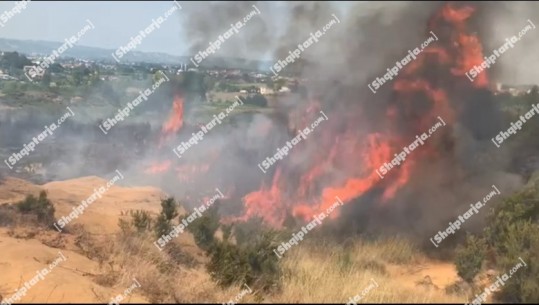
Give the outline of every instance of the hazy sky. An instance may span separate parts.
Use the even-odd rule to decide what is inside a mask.
[[[115,49],[128,43],[131,38],[150,24],[151,20],[161,16],[174,5],[172,1],[132,1],[128,2],[112,1],[86,2],[56,1],[38,2],[32,1],[27,3],[27,7],[7,21],[4,27],[0,27],[0,38],[57,41],[61,41],[75,34],[87,24],[86,19],[90,19],[96,28],[87,32],[77,44],[80,45]],[[181,26],[181,18],[188,13],[185,8],[177,11],[162,24],[160,28],[153,32],[137,47],[137,51],[149,51],[162,52],[177,55],[187,55],[188,45],[185,41]],[[0,14],[12,9],[17,2],[13,1],[1,1],[0,6]],[[347,4],[343,3],[339,7],[344,14]],[[277,10],[281,6],[279,2],[272,3]],[[186,1],[179,1],[180,5]]]

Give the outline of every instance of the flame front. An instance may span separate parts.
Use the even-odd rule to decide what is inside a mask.
[[[259,215],[267,222],[276,226],[282,225],[288,210],[295,216],[308,221],[316,215],[325,211],[336,202],[337,197],[347,204],[361,196],[376,186],[380,186],[384,192],[379,199],[381,204],[393,198],[401,188],[405,186],[413,175],[415,167],[421,160],[440,156],[435,140],[430,140],[419,149],[408,155],[404,163],[400,166],[395,168],[382,180],[375,171],[386,162],[390,162],[396,154],[415,140],[415,136],[427,131],[441,116],[448,125],[455,121],[456,111],[450,103],[448,91],[455,83],[469,87],[484,87],[488,85],[487,73],[481,73],[473,83],[469,82],[465,75],[474,65],[480,65],[483,60],[482,47],[476,35],[468,33],[466,23],[475,10],[468,6],[457,8],[448,4],[432,17],[427,28],[427,33],[435,32],[439,34],[439,41],[430,45],[419,54],[416,60],[405,66],[393,83],[392,88],[394,94],[386,112],[385,122],[386,130],[369,134],[361,141],[351,128],[339,133],[331,126],[324,126],[313,141],[317,141],[321,154],[310,158],[315,161],[295,182],[290,180],[296,172],[286,166],[292,162],[281,161],[284,165],[278,165],[271,187],[263,185],[259,191],[252,192],[244,197],[245,214],[241,219]],[[341,171],[355,175],[336,184],[334,179],[328,178]],[[301,144],[292,151],[289,159],[306,154]],[[339,119],[362,120],[360,115],[352,116],[335,114]],[[417,107],[419,96],[428,107]],[[338,212],[330,214],[331,219],[338,216]],[[310,112],[306,110],[303,117],[308,118]],[[453,80],[444,84],[446,78]],[[438,71],[438,75],[431,72]],[[313,109],[312,105],[306,109]]]
[[[488,86],[488,77],[485,70],[471,83],[465,73],[483,61],[482,46],[476,34],[470,32],[467,24],[475,10],[470,6],[456,7],[448,3],[432,16],[425,31],[428,37],[435,32],[437,41],[431,43],[412,61],[403,68],[387,88],[392,91],[386,109],[376,118],[363,112],[361,103],[348,103],[343,108],[338,101],[327,101],[333,106],[328,115],[328,119],[305,140],[294,146],[283,160],[278,161],[268,173],[272,177],[261,182],[260,189],[241,196],[244,207],[242,215],[228,218],[237,221],[243,221],[258,216],[274,227],[281,227],[289,215],[308,221],[334,204],[338,200],[349,204],[376,187],[382,191],[376,200],[382,205],[389,203],[413,178],[422,162],[435,160],[445,154],[442,140],[451,139],[451,126],[459,115],[459,108],[455,106],[456,93],[467,90],[475,90]],[[413,142],[437,122],[441,116],[447,126],[407,156],[405,161],[381,178],[377,170]],[[303,105],[299,104],[289,115],[289,128],[298,131],[314,121],[325,103],[319,98],[313,98]],[[178,133],[183,125],[183,96],[175,95],[172,113],[162,129],[162,140]],[[209,172],[220,155],[217,151],[212,159],[203,164],[181,164],[175,167],[182,182]],[[150,172],[161,173],[171,167],[171,163],[161,163]],[[266,135],[271,132],[271,128],[257,124],[258,131]],[[343,210],[339,209],[329,216],[334,219]],[[380,127],[367,130],[368,122]],[[380,102],[376,95],[371,102]]]

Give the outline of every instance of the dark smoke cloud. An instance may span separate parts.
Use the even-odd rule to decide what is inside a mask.
[[[241,19],[256,5],[261,10],[237,35],[225,42],[215,55],[254,58],[270,52],[275,60],[280,59],[328,22],[334,12],[342,21],[302,54],[301,77],[310,80],[306,83],[310,98],[317,97],[330,118],[328,128],[337,136],[351,129],[360,141],[370,132],[389,132],[384,120],[387,108],[396,98],[389,82],[375,96],[366,86],[428,37],[427,25],[429,17],[444,4],[440,2],[374,2],[353,4],[344,16],[332,2],[283,2],[276,6],[266,2],[185,3],[186,18],[180,25],[187,36],[192,54],[204,49],[233,23]],[[193,113],[187,112],[185,130],[163,148],[157,148],[160,122],[169,114],[160,107],[151,106],[146,110],[161,113],[151,126],[140,130],[145,143],[133,136],[130,124],[107,137],[93,133],[96,126],[66,127],[63,146],[65,150],[55,156],[70,156],[71,167],[63,166],[59,176],[63,177],[89,174],[86,151],[97,145],[102,149],[95,153],[114,171],[119,166],[131,184],[153,184],[180,198],[199,196],[203,193],[212,193],[215,187],[231,191],[237,201],[245,194],[271,182],[273,171],[262,176],[256,165],[290,138],[288,113],[306,104],[306,98],[294,96],[280,99],[280,113],[272,116],[264,114],[235,116],[234,122],[218,126],[179,161],[171,151],[172,147],[188,139],[195,130]],[[495,184],[507,195],[521,183],[519,177],[507,172],[511,154],[503,148],[495,151],[488,138],[499,129],[499,114],[492,106],[490,93],[485,91],[451,92],[451,104],[459,106],[461,113],[454,126],[447,127],[440,139],[433,143],[442,153],[442,159],[422,159],[408,184],[384,207],[379,206],[383,185],[377,186],[347,206],[339,223],[342,227],[360,231],[406,232],[424,237],[443,229],[466,206],[478,200]],[[479,8],[471,24],[477,29],[487,51],[504,41],[505,34],[513,34],[529,18],[539,23],[537,3],[473,3]],[[535,51],[538,46],[533,33],[491,70],[497,79],[525,83],[537,77]],[[176,174],[154,176],[142,174],[144,168],[153,162],[166,159],[183,164],[211,164],[211,172],[188,183],[178,182]],[[305,153],[282,162],[298,172],[313,164],[317,152],[329,153],[332,144],[314,137],[307,140]],[[334,168],[328,185],[338,185],[356,172],[349,168]],[[4,129],[5,135],[19,132],[18,145],[37,128],[23,133],[18,125]],[[412,138],[417,133],[405,119],[399,134]],[[172,90],[153,97],[157,101],[170,103],[173,94]],[[411,109],[410,118],[425,111],[427,106],[419,104]],[[139,147],[140,153],[124,157],[119,152],[134,152]],[[349,163],[358,163],[357,156],[350,156]],[[445,82],[445,75],[435,75]]]

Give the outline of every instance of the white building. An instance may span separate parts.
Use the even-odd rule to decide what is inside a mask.
[[[260,94],[265,95],[269,95],[274,93],[274,90],[270,88],[263,86],[264,87],[260,87]]]

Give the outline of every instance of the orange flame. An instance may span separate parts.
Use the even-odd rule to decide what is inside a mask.
[[[184,111],[184,98],[179,94],[174,95],[173,107],[171,113],[168,120],[164,124],[162,127],[162,139],[161,144],[163,139],[177,133],[182,127],[184,123],[183,119]]]

